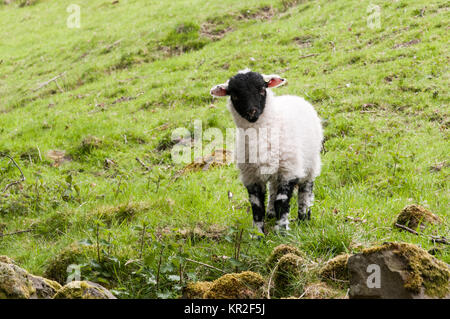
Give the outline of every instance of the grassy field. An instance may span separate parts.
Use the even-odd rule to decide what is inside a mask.
[[[68,264],[81,264],[81,276],[107,286],[120,298],[176,298],[187,281],[216,279],[222,273],[192,261],[202,262],[228,272],[251,270],[270,275],[265,261],[273,248],[281,243],[291,243],[305,252],[311,265],[321,265],[334,256],[390,241],[405,241],[430,249],[437,247],[436,257],[450,264],[450,248],[430,242],[428,234],[449,236],[449,45],[449,3],[442,0],[390,1],[330,0],[308,1],[234,1],[187,0],[167,1],[75,1],[80,9],[80,28],[67,27],[69,1],[41,1],[0,3],[0,155],[0,233],[28,232],[0,237],[0,255],[8,255],[33,274],[64,274]],[[171,160],[171,136],[174,129],[183,126],[193,131],[194,121],[200,120],[204,129],[217,127],[223,132],[234,125],[223,100],[213,100],[208,90],[247,66],[256,72],[280,74],[290,82],[275,93],[302,95],[316,107],[325,127],[322,175],[317,179],[312,221],[295,226],[285,237],[270,233],[261,241],[251,240],[252,220],[245,188],[240,182],[234,164],[191,171]],[[408,204],[421,204],[445,220],[441,225],[429,227],[419,237],[392,227],[400,210]],[[301,296],[305,285],[318,279],[313,273],[291,287],[290,295]],[[380,27],[368,23],[370,4],[380,5]],[[21,178],[21,168],[26,181],[11,186],[7,185]],[[296,206],[294,199],[291,218],[295,218]],[[18,167],[6,156],[13,157]]]

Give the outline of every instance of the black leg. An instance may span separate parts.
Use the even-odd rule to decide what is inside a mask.
[[[247,188],[249,195],[250,202],[252,207],[253,219],[254,224],[257,228],[259,232],[264,233],[264,229],[265,207],[265,185],[257,184],[250,184]]]
[[[281,229],[288,230],[289,228],[289,218],[288,218],[290,210],[290,200],[292,196],[293,191],[298,182],[298,179],[292,179],[294,180],[281,182],[279,185],[277,195],[274,203],[276,218],[277,220],[275,229],[279,230]]]
[[[311,207],[313,203],[314,199],[314,195],[313,191],[314,183],[313,181],[307,181],[305,182],[299,183],[298,194],[298,219],[301,221],[306,220],[310,220],[311,216]]]

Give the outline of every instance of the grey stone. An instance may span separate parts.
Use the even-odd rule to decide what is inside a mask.
[[[450,298],[450,280],[445,288],[445,282],[450,276],[446,264],[436,259],[425,251],[413,245],[404,243],[406,244],[390,244],[361,253],[351,256],[348,260],[348,267],[350,278],[350,285],[349,298],[354,299],[360,298],[371,299],[411,299]],[[439,289],[440,293],[447,291],[445,296],[438,296],[425,288],[423,281],[431,279],[429,278],[440,278],[441,285]],[[431,270],[436,272],[429,276],[411,268],[411,262],[419,263],[423,263],[423,269]],[[413,249],[413,253],[404,253],[403,249]],[[379,275],[379,282],[376,281],[377,272]],[[418,259],[413,261],[408,259],[409,257]],[[415,282],[411,283],[412,278]],[[415,256],[421,256],[419,259]]]

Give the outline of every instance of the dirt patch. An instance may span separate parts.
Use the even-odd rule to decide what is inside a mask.
[[[313,38],[309,36],[297,36],[292,39],[293,43],[294,42],[299,46],[302,48],[307,48],[311,47],[313,42]]]
[[[222,39],[227,33],[232,31],[234,29],[230,26],[227,26],[223,28],[221,28],[220,24],[216,24],[208,21],[201,25],[200,34],[203,36],[215,41]]]
[[[446,168],[450,166],[446,161],[442,161],[444,162],[440,162],[433,165],[429,167],[430,172],[438,172],[442,170],[444,168]]]
[[[401,43],[394,45],[394,47],[392,48],[397,49],[407,47],[420,43],[422,41],[419,39],[414,39],[412,40],[407,42]]]
[[[232,155],[231,151],[223,149],[217,149],[210,155],[205,156],[202,158],[198,159],[192,163],[188,165],[183,169],[182,173],[185,173],[193,171],[201,171],[199,170],[205,171],[213,167],[217,167],[226,165],[231,162]]]
[[[66,151],[62,150],[51,150],[46,153],[47,158],[48,158],[53,161],[52,166],[57,167],[61,165],[63,163],[72,161],[72,158],[68,155],[66,155]]]
[[[242,10],[237,16],[237,20],[259,20],[263,21],[272,19],[276,13],[276,11],[270,6],[263,6],[265,7],[258,8],[254,10],[249,9],[245,10]]]

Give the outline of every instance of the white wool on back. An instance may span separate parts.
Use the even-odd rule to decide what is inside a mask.
[[[238,129],[236,136],[236,158],[245,153],[243,147],[258,145],[259,149],[256,163],[248,163],[248,153],[245,161],[237,162],[241,175],[242,182],[246,185],[257,183],[288,181],[297,178],[301,181],[311,181],[320,174],[321,162],[320,157],[323,135],[320,119],[312,105],[301,97],[288,95],[280,96],[275,96],[271,90],[267,88],[266,104],[263,112],[256,122],[252,123],[241,117],[233,107],[231,100],[227,103]],[[264,129],[270,132],[279,132],[279,139],[270,138],[265,138],[260,135],[256,141],[249,133],[247,138],[242,132],[250,128],[254,128],[261,133]],[[272,167],[272,171],[268,175],[262,168]],[[279,153],[279,157],[272,156],[274,151]],[[278,149],[272,144],[278,140]],[[268,148],[260,146],[267,142]]]

